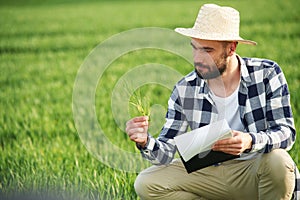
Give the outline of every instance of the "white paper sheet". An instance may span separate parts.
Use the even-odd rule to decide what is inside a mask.
[[[219,140],[228,138],[232,137],[232,135],[231,130],[226,120],[225,119],[210,124],[206,126],[196,129],[181,135],[175,137],[174,139],[178,150],[184,161],[187,161],[197,154],[210,151],[214,143]]]

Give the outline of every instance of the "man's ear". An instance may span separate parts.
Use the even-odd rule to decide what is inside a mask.
[[[229,53],[230,56],[234,54],[236,51],[237,46],[238,42],[231,42],[229,45],[230,50]]]

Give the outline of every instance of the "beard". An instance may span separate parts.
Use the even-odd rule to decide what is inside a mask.
[[[194,63],[195,71],[200,78],[205,79],[212,79],[216,78],[220,76],[225,72],[227,68],[227,64],[226,60],[228,56],[229,55],[225,52],[224,51],[222,55],[219,60],[214,61],[214,63],[210,65],[204,65],[201,63],[196,62]],[[206,69],[206,72],[203,71],[203,69]]]

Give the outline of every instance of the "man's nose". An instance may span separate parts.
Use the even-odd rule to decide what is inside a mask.
[[[195,49],[193,53],[194,57],[194,62],[199,63],[205,63],[205,60],[207,60],[206,56],[207,58],[207,53],[201,52],[196,50]]]

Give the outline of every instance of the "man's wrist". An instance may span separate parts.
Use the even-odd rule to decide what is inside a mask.
[[[252,150],[252,148],[253,140],[251,134],[247,134],[246,132],[248,140],[246,141],[248,141],[246,146],[246,150],[243,152],[248,153]]]
[[[248,138],[248,143],[247,150],[251,150],[252,148],[252,138],[249,133],[248,135],[247,133],[249,140]]]
[[[149,141],[148,136],[145,141],[141,143],[139,143],[137,142],[136,144],[139,149],[145,149],[148,143],[148,139]]]
[[[146,147],[147,143],[147,141],[143,143],[137,143],[138,146],[143,149]]]

